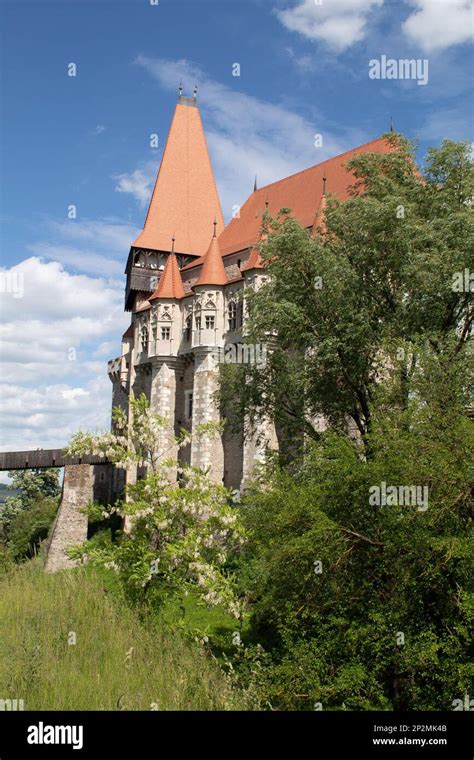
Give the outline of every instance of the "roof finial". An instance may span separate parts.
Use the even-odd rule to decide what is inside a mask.
[[[254,192],[256,192],[258,188],[257,187],[257,175],[255,175],[254,188]]]
[[[390,132],[394,132],[394,129],[393,118],[391,115],[390,122]]]
[[[327,182],[325,175],[323,178],[323,195],[326,195],[326,180]]]
[[[216,231],[217,225],[217,221],[215,217],[213,224],[214,228],[213,237],[215,238],[217,236]]]
[[[183,93],[183,89],[182,82],[180,82],[178,90],[179,94],[180,98],[181,97]]]
[[[172,242],[172,246],[171,253],[174,253],[175,243],[175,233],[173,233]]]
[[[197,96],[198,89],[197,84],[195,84],[193,94],[194,100],[196,100]]]

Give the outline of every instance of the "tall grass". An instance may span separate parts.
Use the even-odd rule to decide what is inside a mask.
[[[4,575],[0,581],[0,699],[23,699],[27,710],[209,710],[238,708],[236,697],[224,675],[213,660],[197,645],[153,623],[147,624],[139,620],[133,611],[120,604],[103,588],[100,578],[82,569],[49,575],[42,571],[38,561],[31,561]]]

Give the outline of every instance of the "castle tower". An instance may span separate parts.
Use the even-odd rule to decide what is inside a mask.
[[[181,311],[179,302],[185,295],[175,253],[173,239],[171,252],[168,258],[157,288],[148,300],[150,307],[149,347],[148,351],[151,365],[150,407],[153,412],[168,421],[168,428],[163,430],[159,443],[159,450],[155,453],[162,459],[177,459],[178,453],[173,436],[179,429],[176,405],[177,375],[181,369],[181,361],[178,352],[181,335]]]
[[[219,421],[220,415],[214,396],[217,390],[219,349],[223,347],[223,343],[225,329],[224,288],[228,281],[216,233],[217,222],[214,222],[214,233],[204,259],[199,277],[193,286],[195,297],[195,328],[193,334],[194,373],[193,408],[192,427],[194,432],[199,424]],[[209,470],[210,475],[215,482],[222,482],[224,474],[224,455],[222,439],[219,434],[202,436],[194,436],[191,445],[191,464]]]
[[[177,262],[180,267],[204,255],[209,244],[209,232],[215,219],[217,235],[225,228],[218,194],[196,98],[190,98],[179,95],[145,221],[144,228],[132,244],[126,268],[127,279],[125,309],[133,311],[140,302],[155,290],[159,273],[163,268],[170,251],[170,243],[174,237]]]
[[[196,98],[179,95],[142,232],[132,244],[126,268],[127,279],[125,309],[132,312],[131,344],[126,361],[128,368],[124,390],[131,396],[146,395],[154,412],[169,421],[169,432],[164,434],[157,453],[165,458],[176,458],[177,452],[170,434],[188,426],[184,408],[184,375],[188,379],[194,357],[186,351],[182,300],[186,297],[179,268],[203,257],[208,247],[210,230],[214,221],[217,235],[224,229],[224,223],[221,208]],[[143,473],[129,470],[126,482],[132,482]],[[118,373],[111,374],[116,398]]]
[[[250,427],[248,418],[244,421],[245,435],[243,449],[243,460],[241,489],[245,487],[251,479],[255,465],[265,461],[269,449],[278,449],[278,443],[274,423],[269,420],[260,420],[255,430]],[[251,287],[257,290],[265,281],[265,265],[260,254],[259,246],[256,242],[251,248],[248,259],[242,268],[242,272],[247,289]],[[266,235],[259,234],[259,243],[266,239]]]

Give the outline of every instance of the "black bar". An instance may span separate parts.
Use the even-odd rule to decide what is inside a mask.
[[[101,756],[134,758],[167,756],[182,756],[184,752],[203,754],[221,758],[238,753],[241,758],[259,750],[263,758],[288,754],[323,760],[341,757],[408,758],[452,758],[458,760],[472,760],[472,714],[468,712],[309,712],[305,713],[255,712],[33,712],[0,712],[0,760],[14,760],[21,757],[94,757]],[[56,726],[64,726],[64,737],[78,746],[75,751],[72,744],[31,744],[26,740],[61,738],[55,731]]]

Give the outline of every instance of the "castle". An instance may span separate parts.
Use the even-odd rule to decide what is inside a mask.
[[[276,182],[254,191],[240,208],[236,208],[230,222],[225,225],[196,97],[187,98],[180,93],[143,228],[131,247],[126,267],[125,310],[131,312],[131,324],[122,337],[121,356],[109,362],[108,372],[113,385],[112,405],[128,409],[130,397],[145,393],[153,411],[169,420],[170,430],[193,429],[202,423],[220,420],[220,411],[215,400],[221,353],[241,344],[245,322],[245,293],[250,288],[258,288],[265,280],[265,269],[258,250],[262,217],[266,211],[275,216],[281,208],[290,208],[293,216],[313,234],[323,222],[326,190],[342,200],[347,198],[355,177],[344,167],[353,154],[363,152],[388,152],[388,143],[380,138]],[[263,460],[268,449],[278,447],[278,440],[271,420],[260,422],[258,430],[235,433],[225,427],[222,435],[195,439],[184,449],[173,451],[173,438],[168,431],[163,430],[160,450],[185,462],[208,470],[212,479],[239,491],[248,480],[256,463]],[[114,473],[116,494],[121,490],[125,474],[118,470]],[[126,478],[133,481],[137,474],[127,471]]]

